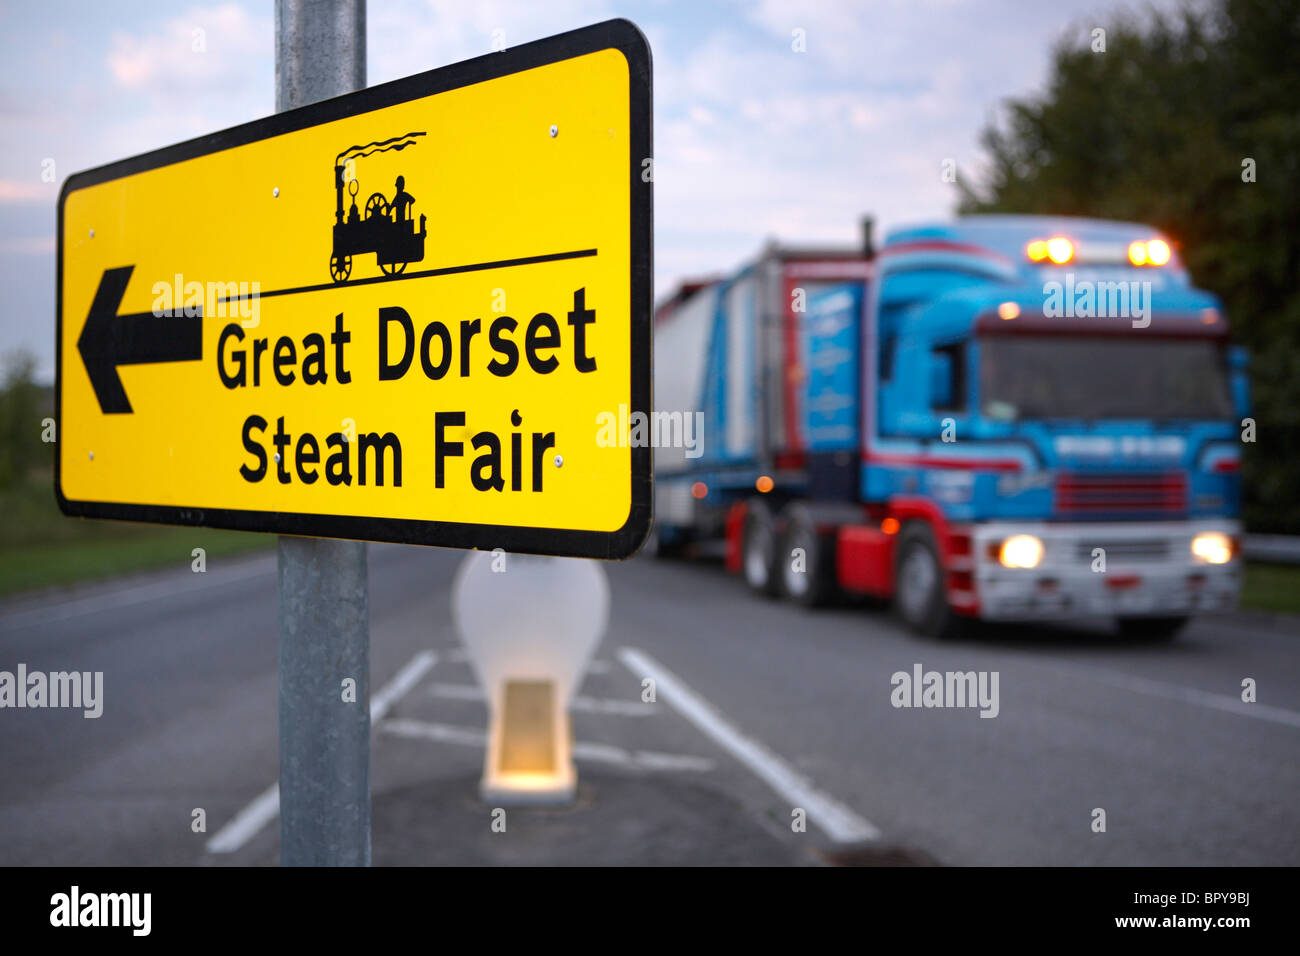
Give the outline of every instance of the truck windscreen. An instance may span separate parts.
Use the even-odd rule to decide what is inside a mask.
[[[1223,349],[1218,342],[1200,339],[1135,339],[1127,336],[1017,335],[989,335],[980,338],[980,409],[990,421],[1014,421],[1024,419],[1105,419],[1208,420],[1232,418],[1233,410]]]

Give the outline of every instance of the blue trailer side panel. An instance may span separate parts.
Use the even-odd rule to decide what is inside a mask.
[[[810,454],[857,450],[859,429],[858,372],[861,343],[860,325],[863,293],[861,283],[844,283],[810,297],[800,328],[800,355],[804,376],[803,428]]]

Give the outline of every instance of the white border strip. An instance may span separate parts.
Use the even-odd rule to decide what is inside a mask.
[[[431,651],[422,651],[414,656],[398,673],[391,681],[372,697],[370,707],[370,718],[372,725],[383,719],[396,701],[412,689],[437,663],[437,655]]]
[[[635,717],[655,716],[660,712],[656,705],[636,700],[611,699],[576,696],[570,699],[568,707],[573,712],[606,714]],[[485,696],[479,686],[442,683],[435,683],[430,685],[427,691],[430,697],[476,702],[485,702]]]
[[[879,840],[882,834],[876,827],[833,798],[816,788],[812,781],[796,771],[761,743],[744,735],[724,719],[719,712],[681,681],[678,677],[638,649],[626,647],[617,652],[618,659],[639,679],[648,677],[654,680],[662,699],[767,784],[793,807],[803,808],[811,821],[817,824],[830,839],[838,843],[854,843]]]
[[[708,772],[715,767],[714,761],[707,758],[690,755],[669,754],[650,751],[630,751],[610,745],[578,741],[572,744],[572,753],[575,760],[603,763],[639,770]],[[481,730],[410,719],[393,719],[382,722],[380,730],[404,738],[426,740],[482,748],[487,745],[487,734]]]
[[[1260,703],[1248,703],[1236,697],[1132,675],[1084,666],[1072,666],[1067,668],[1053,667],[1054,672],[1072,679],[1082,676],[1117,688],[1197,705],[1219,711],[1300,728],[1300,712]]]
[[[102,592],[53,604],[41,604],[13,613],[0,611],[0,631],[46,626],[89,614],[111,611],[174,597],[185,597],[199,592],[256,579],[265,579],[269,565],[274,570],[274,555],[257,554],[255,558],[228,567],[199,574],[170,573],[162,580],[130,587],[106,589]],[[189,562],[188,551],[175,560]]]

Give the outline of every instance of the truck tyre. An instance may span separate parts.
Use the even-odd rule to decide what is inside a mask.
[[[766,502],[760,499],[752,499],[747,505],[741,540],[742,573],[748,586],[754,593],[768,597],[776,596],[779,584],[775,562],[777,547],[775,522],[771,511]]]
[[[1190,619],[1186,616],[1169,616],[1167,617],[1120,617],[1117,622],[1120,635],[1131,640],[1152,642],[1174,640]]]
[[[782,513],[783,530],[777,563],[783,592],[790,600],[808,607],[824,606],[832,601],[836,594],[834,536],[820,533],[808,507],[800,503],[792,503]]]
[[[947,602],[944,572],[933,533],[927,523],[911,521],[901,532],[896,550],[894,607],[896,615],[913,632],[926,636],[947,638],[956,635],[961,628],[961,621],[953,612]]]

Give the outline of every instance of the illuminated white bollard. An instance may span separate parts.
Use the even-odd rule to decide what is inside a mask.
[[[452,595],[453,618],[488,703],[489,728],[481,790],[482,798],[497,805],[558,804],[572,801],[576,788],[576,771],[573,764],[569,702],[606,627],[609,610],[609,591],[605,571],[595,560],[469,552],[457,572]]]

